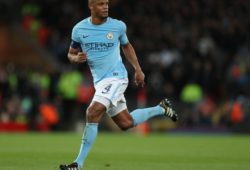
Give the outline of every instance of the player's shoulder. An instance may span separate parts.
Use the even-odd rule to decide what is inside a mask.
[[[110,22],[113,23],[120,24],[121,25],[125,24],[125,22],[121,20],[110,17],[109,18]]]
[[[126,25],[124,21],[117,19],[116,19],[109,17],[110,24],[111,23],[113,24],[111,25],[116,25],[118,27],[123,29],[126,28]]]
[[[74,25],[73,29],[78,29],[84,27],[86,27],[88,23],[88,18],[86,18],[80,21]]]

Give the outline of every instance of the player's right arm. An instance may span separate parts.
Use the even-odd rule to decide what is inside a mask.
[[[86,61],[87,59],[87,54],[83,52],[82,53],[81,43],[78,32],[78,27],[76,26],[74,26],[72,32],[71,37],[72,41],[69,48],[68,55],[68,59],[69,59],[71,63],[82,63]]]
[[[75,63],[83,63],[87,60],[87,56],[86,53],[81,52],[79,49],[80,48],[73,48],[71,45],[68,52],[68,60],[69,58],[70,62]]]

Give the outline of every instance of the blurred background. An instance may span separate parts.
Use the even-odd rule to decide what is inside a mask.
[[[129,63],[125,61],[131,82],[126,92],[127,103],[130,111],[136,108],[153,106],[166,97],[170,99],[180,116],[180,120],[177,124],[158,116],[134,130],[144,133],[152,131],[163,131],[184,132],[188,131],[207,132],[230,132],[250,133],[250,1],[242,0],[153,0],[110,0],[110,16],[124,21],[127,25],[127,34],[137,53],[139,60],[146,75],[146,87],[142,89],[137,88],[133,82],[133,71]],[[74,25],[84,18],[90,16],[86,0],[45,0],[41,1],[29,0],[0,0],[0,132],[53,131],[82,131],[85,119],[85,112],[94,92],[91,76],[87,64],[75,65],[71,64],[66,57],[71,40],[71,31]],[[101,130],[115,131],[118,129],[109,118],[105,117],[101,123]]]

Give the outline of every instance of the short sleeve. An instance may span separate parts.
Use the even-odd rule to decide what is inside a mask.
[[[120,37],[119,39],[121,44],[124,45],[128,43],[128,38],[126,32],[126,28],[127,30],[126,24],[124,22],[120,21],[121,23],[121,30],[120,34],[121,32]]]
[[[75,42],[76,42],[80,43],[79,34],[78,36],[78,31],[76,30],[78,30],[76,26],[72,29],[71,39]]]

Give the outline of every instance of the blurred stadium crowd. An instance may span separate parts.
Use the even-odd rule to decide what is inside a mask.
[[[250,7],[250,1],[242,0],[188,0],[146,0],[125,0],[111,0],[110,11],[110,16],[123,20],[127,25],[127,31],[129,39],[134,46],[147,78],[146,80],[147,86],[143,89],[138,89],[131,83],[126,93],[129,109],[153,105],[165,97],[172,99],[177,111],[181,116],[181,120],[178,125],[170,128],[183,130],[201,128],[249,131],[250,117]],[[8,16],[1,14],[2,24],[15,22],[31,37],[38,41],[39,47],[52,53],[55,61],[61,66],[53,71],[47,72],[40,69],[33,70],[20,68],[12,64],[0,65],[0,122],[15,121],[28,123],[30,129],[71,129],[72,122],[83,119],[82,114],[86,108],[94,92],[91,82],[91,78],[87,65],[71,66],[67,59],[67,53],[70,42],[71,30],[74,24],[89,15],[86,1],[80,0],[52,0],[34,1],[22,0],[15,4],[15,9],[19,9],[14,17],[13,22],[9,22]],[[131,67],[127,65],[132,83],[133,75]],[[155,129],[165,129],[165,126],[159,123]]]

